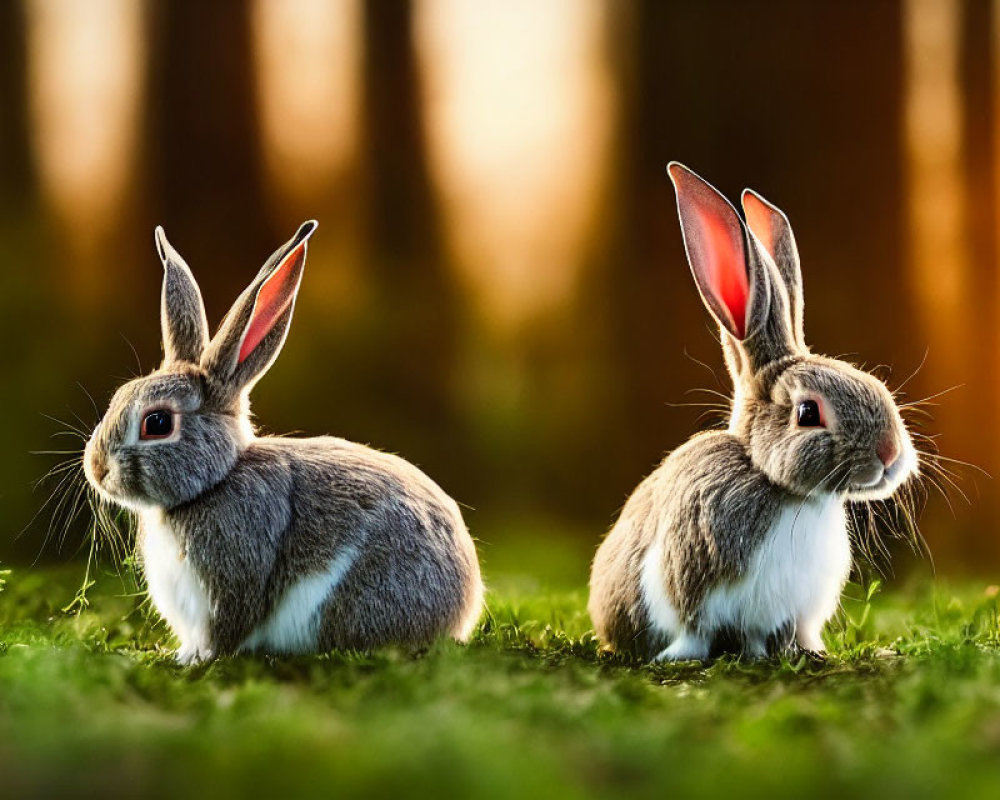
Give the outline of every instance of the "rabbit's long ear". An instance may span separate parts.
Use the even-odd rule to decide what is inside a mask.
[[[209,330],[201,293],[192,273],[183,259],[167,240],[163,227],[157,225],[154,237],[157,251],[164,267],[161,301],[161,329],[165,363],[181,361],[198,363],[208,342]]]
[[[742,203],[748,228],[774,262],[784,282],[789,299],[793,330],[798,346],[805,347],[803,327],[804,309],[804,299],[799,254],[790,223],[783,212],[751,189],[745,189],[742,194]]]
[[[255,279],[232,306],[216,335],[208,345],[201,362],[213,384],[227,394],[234,395],[249,389],[267,370],[280,352],[289,328],[306,258],[308,240],[317,227],[315,220],[302,224],[294,236],[270,257]]]
[[[720,325],[727,364],[736,380],[748,371],[752,374],[797,350],[791,324],[787,291],[770,258],[762,255],[733,206],[712,186],[683,165],[673,161],[667,168],[677,194],[678,209],[687,256],[696,283],[706,305]]]

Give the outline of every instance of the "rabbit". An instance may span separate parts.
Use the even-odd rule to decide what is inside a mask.
[[[608,649],[646,660],[700,662],[721,651],[736,650],[749,659],[795,650],[824,653],[822,630],[836,610],[853,561],[845,508],[847,501],[885,499],[919,470],[916,451],[891,394],[879,379],[845,362],[812,354],[803,339],[803,297],[799,255],[787,217],[749,188],[741,195],[746,222],[717,190],[683,165],[673,161],[667,169],[674,186],[687,258],[702,299],[719,326],[724,357],[734,388],[728,428],[699,433],[669,455],[632,493],[593,560],[588,609],[598,635]]]
[[[158,226],[154,238],[164,270],[161,300],[163,361],[158,370],[120,386],[84,449],[84,470],[100,497],[133,513],[138,520],[137,548],[151,601],[179,641],[178,662],[188,664],[242,652],[311,653],[340,648],[367,650],[389,644],[418,648],[445,634],[466,642],[481,615],[483,588],[476,551],[457,504],[425,474],[404,459],[335,437],[293,438],[258,435],[251,420],[248,394],[279,354],[289,328],[315,221],[307,222],[273,254],[233,306],[211,340],[201,293],[191,271]]]

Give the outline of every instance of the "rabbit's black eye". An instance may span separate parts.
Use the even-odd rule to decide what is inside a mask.
[[[819,427],[823,426],[819,405],[815,400],[804,400],[797,405],[797,422],[800,427]]]
[[[162,409],[148,412],[142,420],[140,439],[157,439],[169,437],[173,430],[174,424],[172,411]]]

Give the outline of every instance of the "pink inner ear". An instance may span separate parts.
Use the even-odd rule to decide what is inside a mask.
[[[713,291],[727,308],[734,323],[738,337],[742,340],[746,333],[746,311],[749,295],[749,286],[742,253],[732,253],[732,239],[730,229],[723,220],[711,215],[702,215],[702,221],[706,247],[705,275]]]
[[[238,363],[242,363],[270,332],[281,317],[294,301],[301,264],[305,257],[306,241],[302,241],[284,259],[271,276],[267,278],[259,290],[254,305],[253,311],[239,351]]]
[[[771,257],[774,258],[774,230],[772,224],[772,211],[765,206],[758,198],[749,192],[746,192],[743,199],[743,204],[747,225]]]

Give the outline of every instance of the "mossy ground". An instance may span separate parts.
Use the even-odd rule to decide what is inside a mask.
[[[236,658],[187,669],[173,664],[167,635],[116,577],[103,576],[89,591],[90,604],[78,613],[63,612],[82,570],[13,569],[0,596],[0,796],[153,797],[431,796],[664,798],[720,795],[782,797],[990,797],[1000,792],[1000,638],[996,592],[983,581],[952,585],[917,579],[896,590],[871,593],[851,585],[844,613],[827,632],[831,655],[823,664],[799,658],[751,664],[729,657],[708,665],[634,666],[599,651],[585,612],[585,589],[562,579],[539,583],[528,557],[494,560],[488,616],[468,647],[443,642],[418,655],[394,651],[275,659]]]

